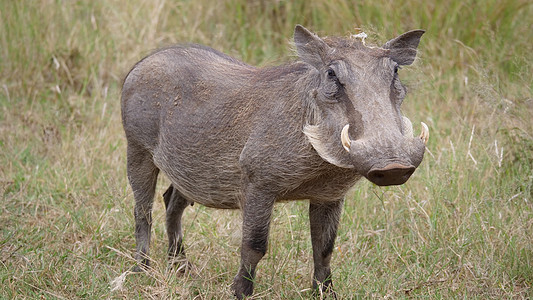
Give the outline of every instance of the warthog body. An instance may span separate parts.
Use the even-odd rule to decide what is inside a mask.
[[[162,170],[172,183],[164,195],[169,243],[168,253],[172,264],[177,257],[183,257],[181,218],[183,211],[189,204],[196,203],[215,208],[241,209],[243,217],[242,232],[241,264],[232,286],[238,298],[252,294],[256,266],[266,252],[270,221],[274,203],[278,201],[308,199],[314,264],[313,286],[327,290],[331,283],[330,261],[345,193],[363,176],[379,185],[403,184],[422,160],[428,133],[424,128],[420,137],[413,137],[410,122],[400,114],[400,105],[406,93],[397,76],[398,66],[412,64],[423,31],[410,31],[390,41],[380,48],[369,48],[355,38],[320,38],[301,26],[296,26],[294,38],[299,60],[285,65],[265,68],[256,68],[207,47],[197,45],[175,46],[157,51],[136,64],[125,79],[122,92],[122,117],[127,140],[127,173],[136,200],[135,211],[137,252],[136,256],[141,268],[147,264],[151,227],[151,211],[158,173]]]

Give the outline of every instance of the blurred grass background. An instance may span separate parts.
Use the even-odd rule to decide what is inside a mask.
[[[134,247],[133,199],[125,174],[125,139],[121,128],[119,97],[122,78],[134,63],[158,47],[181,42],[203,43],[255,65],[279,64],[295,58],[290,43],[294,26],[299,23],[322,35],[347,35],[364,30],[369,36],[366,42],[378,45],[410,29],[425,29],[416,63],[400,72],[410,91],[402,110],[413,122],[424,121],[429,125],[431,135],[425,160],[410,181],[401,187],[381,188],[363,181],[348,195],[333,258],[334,280],[339,298],[411,298],[526,299],[532,297],[533,273],[533,54],[533,4],[527,0],[377,1],[243,1],[183,1],[147,0],[123,1],[0,0],[0,299],[117,298],[224,299],[231,295],[229,287],[238,266],[240,241],[235,232],[240,226],[240,212],[214,210],[196,206],[186,210],[184,218],[186,252],[197,268],[195,276],[176,276],[166,273],[164,211],[160,195],[168,182],[162,178],[154,208],[153,270],[145,275],[128,275],[122,289],[111,290],[111,281],[131,266]],[[312,266],[306,202],[276,205],[268,253],[260,264],[254,299],[308,299]]]

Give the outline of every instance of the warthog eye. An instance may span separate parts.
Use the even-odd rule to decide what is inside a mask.
[[[323,83],[322,90],[323,93],[326,97],[327,98],[331,100],[338,101],[337,97],[339,92],[339,90],[342,86],[335,72],[332,68],[328,68],[326,72],[327,76],[327,80]]]
[[[330,79],[336,79],[336,75],[334,70],[331,68],[330,67],[327,71],[327,74]]]

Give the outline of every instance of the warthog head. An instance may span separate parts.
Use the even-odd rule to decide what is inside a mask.
[[[406,89],[401,83],[398,77],[398,71],[402,65],[410,65],[415,59],[420,38],[425,31],[416,30],[405,33],[389,41],[381,47],[366,47],[361,40],[341,38],[320,38],[300,25],[295,28],[294,39],[299,58],[316,69],[315,76],[311,84],[304,132],[315,149],[323,159],[339,167],[352,168],[375,184],[382,186],[404,184],[422,161],[429,134],[427,126],[422,122],[422,133],[414,138],[411,122],[401,114],[400,106],[406,94]]]

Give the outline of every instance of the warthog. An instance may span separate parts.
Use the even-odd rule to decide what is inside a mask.
[[[182,240],[181,216],[189,204],[199,203],[208,207],[242,210],[242,238],[240,267],[232,285],[235,295],[239,299],[252,293],[256,266],[266,252],[272,210],[276,201],[308,199],[314,265],[313,288],[329,292],[332,284],[330,262],[345,194],[362,176],[380,186],[404,184],[422,161],[429,132],[423,123],[421,136],[413,137],[410,121],[401,114],[400,107],[407,91],[398,79],[398,68],[414,61],[423,30],[410,31],[387,42],[381,47],[366,47],[360,39],[333,37],[321,38],[299,25],[294,30],[294,41],[299,60],[279,66],[260,68],[254,67],[207,47],[198,45],[175,46],[159,50],[138,62],[125,78],[122,91],[122,119],[127,141],[127,172],[135,200],[136,269],[141,270],[149,264],[148,256],[152,221],[151,214],[158,172],[162,171],[172,183],[164,195],[169,260],[171,265],[185,256]]]

